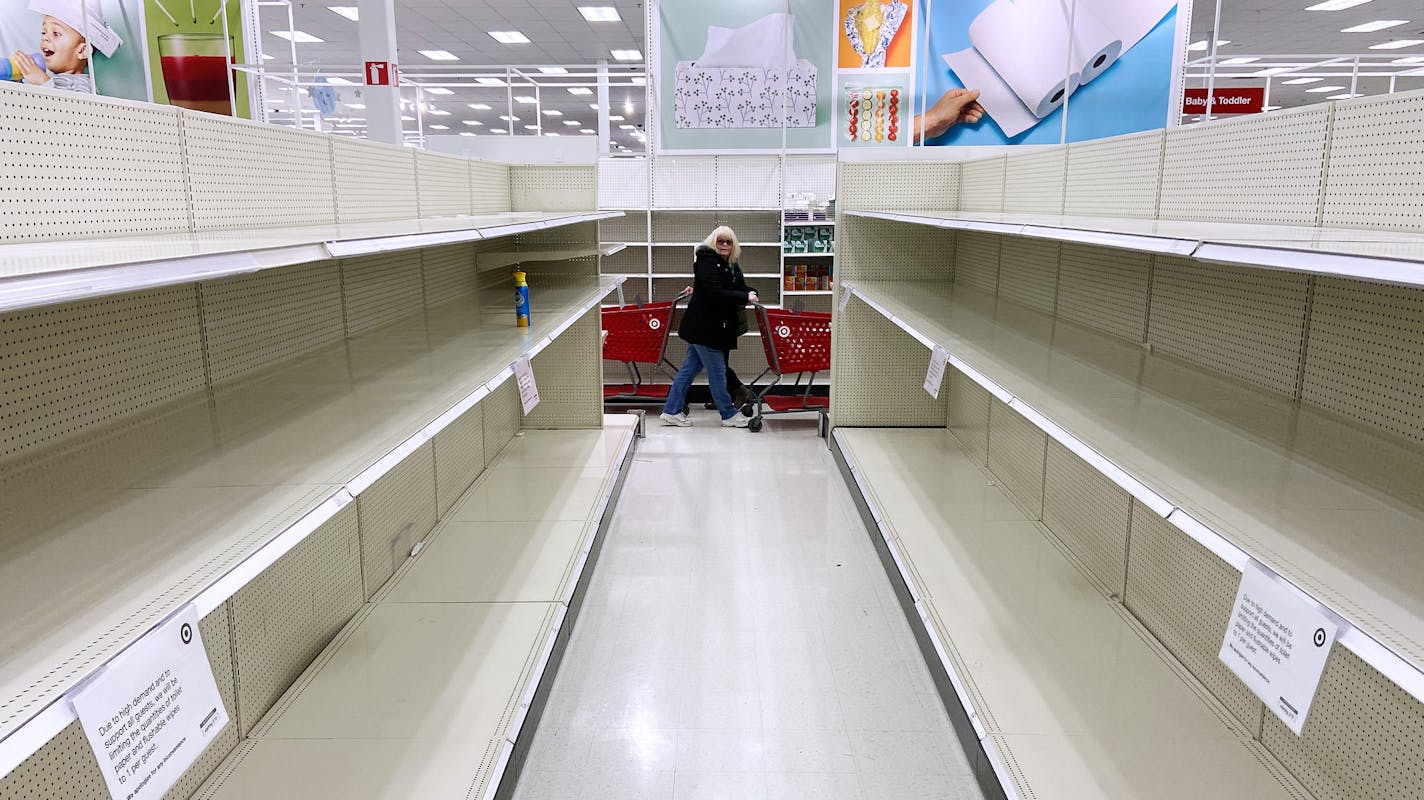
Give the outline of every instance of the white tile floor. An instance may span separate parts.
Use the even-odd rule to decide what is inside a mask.
[[[770,419],[761,435],[717,427],[715,412],[694,410],[694,429],[662,428],[653,416],[631,469],[586,598],[515,794],[516,800],[756,798],[809,800],[982,799],[920,653],[830,452],[815,434],[814,420]]]

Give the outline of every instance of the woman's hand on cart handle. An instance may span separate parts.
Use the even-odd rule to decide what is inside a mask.
[[[748,302],[752,304],[756,304],[760,301],[756,291],[750,291],[748,294]]]

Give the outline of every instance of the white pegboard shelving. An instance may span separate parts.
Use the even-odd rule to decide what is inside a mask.
[[[215,442],[207,425],[187,426],[172,412],[164,419],[163,450],[173,467],[132,485],[85,487],[94,497],[81,511],[55,516],[93,468],[73,461],[74,476],[57,470],[44,482],[7,496],[7,520],[36,531],[30,548],[0,563],[0,602],[15,619],[44,620],[44,630],[9,625],[0,635],[8,658],[0,677],[0,776],[10,771],[75,719],[65,695],[171,613],[193,602],[203,614],[221,605],[463,413],[513,377],[513,361],[542,353],[622,282],[607,276],[577,285],[540,287],[533,328],[516,329],[504,302],[484,303],[476,315],[467,306],[447,307],[428,323],[425,310],[417,315],[419,330],[403,336],[400,323],[384,328],[381,336],[420,343],[393,369],[390,360],[372,351],[360,382],[352,381],[346,348],[322,349],[300,360],[301,369],[221,388],[213,410],[241,440]],[[105,462],[138,463],[145,459],[143,441],[121,442],[102,451]],[[426,324],[438,324],[445,335],[433,345],[423,331]],[[191,413],[207,417],[206,403],[198,402]],[[84,591],[55,593],[52,587],[84,587]],[[112,449],[120,445],[140,450],[127,456]],[[145,552],[146,560],[126,557]]]
[[[1251,409],[1250,418],[1262,421],[1318,413],[1292,407],[1291,400],[1181,366],[1113,336],[1059,326],[1053,339],[1052,315],[1019,308],[1011,315],[994,316],[991,293],[937,282],[848,281],[841,286],[928,348],[940,347],[950,354],[950,364],[1143,504],[1239,570],[1254,559],[1345,621],[1340,642],[1417,699],[1424,700],[1424,592],[1411,577],[1424,568],[1424,518],[1357,483],[1351,476],[1390,452],[1363,436],[1302,452],[1243,426],[1241,414],[1213,415],[1217,409]],[[1346,559],[1328,545],[1341,535],[1334,509],[1350,508],[1352,529],[1370,531],[1369,541],[1355,541]],[[1170,391],[1141,377],[1172,375]],[[1146,365],[1127,374],[1111,365],[1140,361]]]
[[[399,251],[503,237],[620,216],[622,212],[591,212],[572,214],[509,213],[439,219],[375,222],[358,225],[301,227],[137,237],[16,243],[0,245],[0,313],[31,307],[193,282],[327,259]]]
[[[870,211],[847,211],[852,216],[944,228],[1095,245],[1145,252],[1187,256],[1210,262],[1271,269],[1282,269],[1409,285],[1424,285],[1424,235],[1393,231],[1125,218],[1073,217],[996,213],[910,214]]]
[[[1097,588],[1039,530],[1037,525],[945,430],[841,428],[833,432],[832,447],[863,507],[867,525],[886,550],[915,607],[911,622],[921,626],[1007,798],[1098,798],[1106,800],[1217,798],[1303,800],[1304,792],[1285,772],[1271,769],[1242,727],[1228,727],[1183,680],[1144,633],[1103,599]]]
[[[234,753],[194,797],[210,800],[281,794],[297,783],[313,798],[371,797],[373,786],[393,785],[422,796],[493,797],[500,787],[541,685],[546,685],[561,642],[567,642],[570,610],[635,447],[637,418],[627,415],[604,416],[602,430],[535,430],[517,434],[387,586],[322,653],[253,730],[251,739]],[[528,548],[495,548],[490,541],[514,528],[528,534]],[[382,781],[368,780],[372,763],[382,771]],[[459,732],[427,739],[433,729]],[[310,745],[313,734],[324,741],[315,751]]]

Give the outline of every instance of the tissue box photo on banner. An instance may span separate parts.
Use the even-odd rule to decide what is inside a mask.
[[[659,152],[734,151],[828,151],[834,146],[833,123],[837,34],[843,22],[839,4],[819,0],[728,0],[713,4],[690,0],[654,0],[658,23],[649,45],[660,79],[655,84]],[[885,39],[906,15],[892,10],[909,0],[890,0],[890,16],[870,14],[862,27]],[[856,0],[867,7],[875,0]],[[884,55],[872,49],[866,56]]]

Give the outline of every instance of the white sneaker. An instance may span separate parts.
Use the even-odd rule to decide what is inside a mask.
[[[749,418],[740,414],[733,415],[733,417],[721,420],[721,426],[729,428],[747,428],[750,422]]]
[[[664,412],[660,415],[660,419],[665,426],[687,427],[691,427],[693,424],[690,418],[684,414],[673,415]]]

